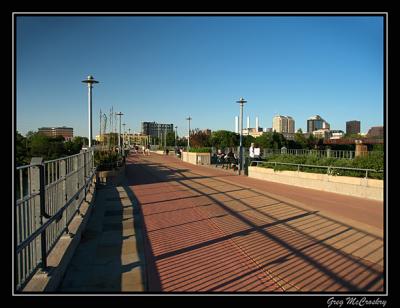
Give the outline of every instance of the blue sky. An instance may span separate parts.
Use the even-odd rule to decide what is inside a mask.
[[[383,34],[383,17],[352,16],[104,16],[18,16],[16,24],[16,121],[18,131],[22,133],[44,126],[69,126],[74,128],[74,135],[87,136],[87,88],[81,81],[91,74],[101,82],[93,89],[93,134],[99,134],[99,109],[109,112],[111,107],[124,113],[123,120],[132,131],[140,131],[140,121],[152,121],[177,124],[179,136],[187,132],[187,115],[192,116],[191,128],[234,130],[234,117],[239,114],[238,98],[243,97],[249,102],[245,105],[244,117],[250,116],[252,127],[258,115],[261,127],[272,127],[272,118],[275,114],[290,115],[296,120],[296,127],[306,131],[306,121],[308,117],[318,114],[331,124],[331,129],[344,129],[347,120],[361,120],[361,132],[367,132],[371,126],[383,125]]]

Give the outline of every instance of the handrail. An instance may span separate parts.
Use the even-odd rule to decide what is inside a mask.
[[[92,148],[73,155],[49,161],[35,163],[17,167],[15,171],[19,173],[19,180],[17,188],[21,192],[20,197],[15,199],[14,215],[15,223],[15,248],[14,252],[15,258],[15,290],[21,290],[29,281],[38,269],[47,270],[47,260],[48,256],[63,234],[69,234],[70,223],[79,211],[82,203],[86,199],[86,195],[95,177],[97,169],[94,165],[93,151],[96,149]],[[59,223],[62,218],[63,222]]]

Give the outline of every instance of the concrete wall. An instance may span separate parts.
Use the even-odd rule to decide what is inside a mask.
[[[210,165],[211,163],[211,154],[209,153],[203,153],[187,152],[183,152],[182,159],[185,163],[186,162],[197,165]]]
[[[254,178],[280,183],[325,191],[358,197],[376,200],[383,201],[384,192],[383,189],[383,180],[369,179],[353,177],[341,176],[292,171],[275,171],[271,168],[264,168],[262,167],[248,166],[248,176]]]
[[[116,170],[104,171],[98,171],[97,175],[99,182],[100,183],[104,184],[108,184],[119,185],[123,179],[125,174],[125,165],[123,165]]]

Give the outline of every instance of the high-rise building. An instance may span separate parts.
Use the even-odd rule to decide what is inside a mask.
[[[368,132],[367,135],[367,137],[372,138],[383,138],[384,136],[384,127],[382,126],[378,126],[374,127],[371,127]]]
[[[144,135],[149,135],[149,136],[161,138],[162,137],[164,133],[174,132],[173,124],[164,124],[153,122],[141,122],[141,126],[142,128],[141,133]]]
[[[294,133],[295,129],[295,122],[293,118],[289,116],[284,116],[278,115],[273,118],[273,125],[272,130],[277,132],[280,133]]]
[[[350,121],[347,121],[346,124],[346,134],[360,134],[360,121],[354,120]]]
[[[328,122],[327,122],[322,118],[318,115],[314,115],[316,116],[310,117],[307,121],[307,132],[310,133],[317,130],[324,129],[330,129],[330,126]]]
[[[73,137],[73,128],[62,126],[64,127],[43,127],[38,129],[38,133],[46,136],[53,137],[60,136],[64,137],[65,140],[71,140]]]

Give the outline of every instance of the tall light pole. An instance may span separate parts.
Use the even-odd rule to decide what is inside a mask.
[[[241,170],[245,169],[244,168],[243,149],[242,140],[243,122],[243,105],[248,102],[242,98],[236,102],[240,104],[240,108],[239,127],[240,139],[239,158],[239,175],[241,174]]]
[[[189,116],[189,117],[185,119],[188,120],[188,151],[190,147],[190,121],[193,119]]]
[[[175,126],[175,149],[177,146],[177,128],[179,127]]]
[[[123,125],[123,140],[122,144],[123,144],[122,148],[124,149],[125,148],[126,140],[126,123],[121,124]]]
[[[129,130],[128,139],[128,144],[130,150],[131,133],[130,135],[130,133],[131,129],[129,127],[128,132]]]
[[[121,136],[121,116],[124,114],[121,112],[115,114],[120,117],[119,122],[119,127],[118,142],[118,153],[121,154],[121,138],[120,140]]]
[[[98,83],[100,83],[98,81],[94,80],[94,77],[90,75],[89,75],[86,80],[81,81],[84,83],[87,83],[88,87],[88,110],[89,134],[88,139],[89,137],[88,143],[88,147],[91,148],[92,140],[92,92],[93,84]]]

